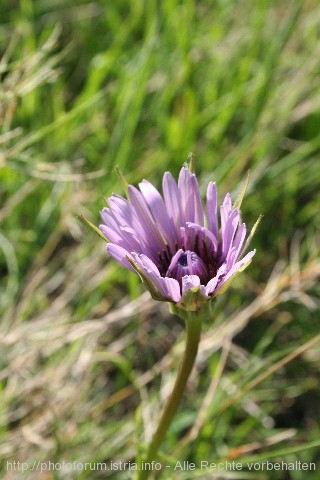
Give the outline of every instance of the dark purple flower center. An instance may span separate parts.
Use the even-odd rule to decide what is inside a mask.
[[[178,260],[178,265],[180,265],[182,267],[187,267],[188,265],[188,255],[185,251],[184,253],[182,253]],[[194,262],[195,260],[195,258],[193,258],[197,255],[193,252],[191,254],[191,261]]]
[[[197,275],[200,279],[201,284],[205,285],[209,280],[209,271],[206,265],[202,259],[194,252],[189,250],[184,251],[180,249],[173,257],[171,261],[170,265],[167,271],[166,276],[176,279],[181,285],[182,278],[187,275]]]

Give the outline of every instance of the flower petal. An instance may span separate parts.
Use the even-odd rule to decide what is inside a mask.
[[[125,224],[133,226],[135,225],[137,220],[136,213],[134,209],[130,203],[125,199],[118,195],[114,194],[108,198],[108,203],[111,209],[116,215],[118,219],[121,219],[121,224],[123,225]]]
[[[233,209],[230,214],[226,221],[224,231],[221,235],[222,235],[222,254],[221,261],[225,261],[227,257],[229,250],[232,246],[233,239],[239,223],[240,219],[240,213],[238,209]]]
[[[131,185],[129,185],[128,189],[128,193],[131,203],[135,209],[137,217],[139,223],[137,229],[140,235],[144,236],[146,242],[155,255],[159,252],[162,252],[165,248],[166,244],[163,237],[156,224],[151,214],[143,196],[140,191]]]
[[[218,194],[217,190],[216,183],[210,182],[207,189],[207,203],[206,207],[207,211],[207,215],[208,229],[213,233],[216,238],[218,238],[218,230],[219,230],[217,210],[218,210]]]
[[[181,202],[180,192],[174,179],[169,172],[165,172],[163,179],[163,194],[166,207],[169,218],[172,220],[176,233],[176,238],[179,238],[180,232],[180,227],[184,225],[185,221],[184,216],[182,211]]]
[[[124,248],[129,251],[148,252],[148,247],[142,246],[141,240],[134,228],[125,223],[122,219],[109,208],[104,208],[101,213],[102,220],[104,221],[104,224],[100,225],[99,228],[111,243],[122,246]]]
[[[182,278],[182,297],[192,288],[200,286],[200,290],[203,295],[205,294],[205,290],[204,286],[202,286],[200,282],[200,278],[196,275],[187,275]]]
[[[171,252],[174,252],[177,241],[174,230],[174,224],[172,218],[169,217],[164,200],[163,199],[158,191],[149,181],[143,180],[139,185],[142,194],[148,206],[151,213],[159,227],[165,240],[168,244],[170,248]]]
[[[215,290],[221,277],[225,274],[226,270],[226,265],[224,264],[220,266],[214,278],[211,279],[208,283],[205,288],[205,292],[207,296],[212,296],[214,293],[215,295]]]
[[[233,267],[229,270],[216,289],[215,294],[218,295],[222,294],[229,286],[232,281],[233,281],[237,274],[243,271],[250,263],[252,259],[256,252],[256,250],[252,250],[254,251],[249,252],[245,257],[233,265]]]
[[[227,259],[228,265],[232,266],[237,260],[240,254],[246,235],[246,226],[243,222],[239,227],[236,234],[233,242],[232,253],[232,258],[229,259],[227,256]]]
[[[190,311],[198,311],[202,306],[208,302],[209,298],[205,293],[205,287],[200,284],[200,280],[196,278],[198,276],[186,276],[182,281],[183,291],[184,293],[180,302],[179,306],[185,310]]]
[[[153,297],[159,300],[162,300],[175,302],[179,302],[181,298],[180,287],[178,281],[172,278],[165,277],[161,277],[158,269],[156,266],[146,255],[140,254],[139,255],[133,252],[132,255],[134,259],[134,263],[137,267],[137,271],[141,276],[150,292]]]
[[[178,183],[178,187],[180,192],[181,198],[181,205],[184,215],[185,222],[189,222],[196,223],[203,226],[204,222],[202,203],[197,179],[195,174],[191,173],[188,167],[183,166],[181,170],[179,176]]]
[[[191,184],[193,197],[194,213],[194,219],[188,221],[193,221],[193,222],[198,224],[199,225],[204,226],[204,216],[202,203],[201,196],[197,179],[196,175],[193,174],[191,178]]]
[[[253,251],[251,251],[245,255],[242,259],[235,263],[231,269],[228,272],[225,278],[225,280],[226,280],[237,272],[240,271],[242,271],[248,266],[256,252],[255,248]]]
[[[112,213],[111,209],[105,207],[100,213],[102,220],[105,223],[99,226],[100,230],[105,234],[109,241],[109,242],[113,243],[118,244],[119,242],[124,240],[121,232],[119,226],[120,222],[116,221]]]
[[[232,202],[231,197],[229,193],[227,193],[225,197],[224,201],[221,207],[220,206],[221,226],[221,236],[225,235],[224,234],[226,224],[232,210]]]
[[[108,244],[107,244],[106,248],[109,253],[116,261],[120,263],[125,267],[129,269],[135,273],[137,273],[132,266],[128,260],[128,256],[130,258],[131,256],[129,252],[120,246],[110,243]]]
[[[200,227],[198,224],[187,223],[187,227],[185,228],[185,232],[181,231],[181,241],[185,249],[195,250],[204,260],[208,260],[210,256],[213,256],[218,250],[218,242],[216,238],[212,232],[208,229],[204,227]]]

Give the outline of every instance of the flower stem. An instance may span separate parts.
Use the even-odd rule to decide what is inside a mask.
[[[149,446],[145,460],[141,464],[137,479],[140,480],[146,480],[151,472],[150,463],[155,460],[158,450],[164,439],[166,433],[172,421],[180,403],[189,377],[194,365],[197,354],[201,331],[201,320],[196,312],[185,312],[186,328],[186,344],[183,359],[180,365],[172,392],[166,404],[156,431]]]

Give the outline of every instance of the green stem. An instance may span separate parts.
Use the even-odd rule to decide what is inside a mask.
[[[156,431],[154,434],[145,459],[141,464],[138,474],[138,480],[146,480],[151,472],[151,468],[148,464],[155,460],[158,450],[164,439],[166,433],[172,421],[180,403],[189,377],[194,365],[197,354],[201,331],[201,320],[196,312],[184,312],[187,314],[185,318],[186,322],[186,345],[182,362],[180,365],[172,392],[166,404]]]

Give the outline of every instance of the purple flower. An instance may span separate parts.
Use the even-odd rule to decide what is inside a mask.
[[[228,193],[220,207],[220,225],[218,219],[218,199],[216,183],[210,182],[207,188],[206,208],[203,207],[196,175],[186,165],[181,168],[177,184],[169,172],[165,173],[163,179],[163,197],[150,182],[143,180],[139,185],[140,190],[131,185],[128,186],[128,200],[115,194],[108,199],[108,206],[101,211],[102,223],[99,228],[108,241],[106,248],[112,257],[127,268],[139,274],[154,299],[172,302],[187,310],[197,310],[204,303],[215,297],[224,291],[234,277],[248,265],[255,253],[254,249],[241,258],[242,249],[246,235],[246,226],[241,221],[239,209],[233,206],[231,198]]]

